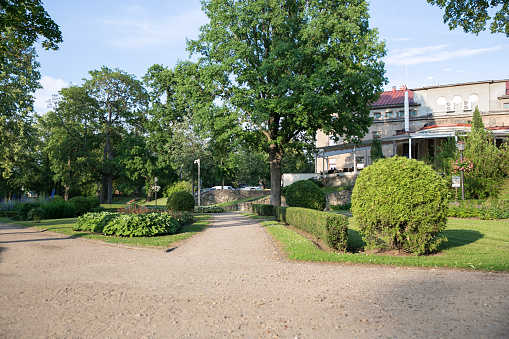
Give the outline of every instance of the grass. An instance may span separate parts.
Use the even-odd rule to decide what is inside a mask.
[[[509,221],[488,221],[468,219],[449,219],[446,230],[441,234],[447,237],[448,241],[441,244],[436,254],[424,256],[403,256],[368,254],[363,251],[364,244],[353,219],[349,217],[349,252],[345,253],[327,252],[318,249],[311,241],[276,221],[269,220],[261,222],[269,232],[281,245],[290,260],[325,262],[337,262],[419,267],[446,267],[477,270],[496,271],[509,271]]]
[[[193,224],[187,227],[179,234],[151,237],[115,237],[80,231],[74,231],[72,228],[76,221],[76,218],[43,220],[39,223],[34,223],[30,221],[13,221],[8,218],[0,218],[0,222],[14,224],[27,227],[35,227],[41,229],[74,237],[97,240],[110,243],[162,249],[167,248],[172,244],[190,237],[206,228],[209,223],[210,215],[202,214],[195,215],[196,220]]]

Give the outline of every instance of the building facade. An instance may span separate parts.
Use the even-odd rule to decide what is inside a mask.
[[[389,157],[396,155],[419,159],[434,156],[435,151],[447,137],[469,132],[474,109],[479,108],[485,127],[491,130],[498,145],[509,140],[509,80],[496,80],[447,85],[443,85],[413,89],[401,88],[383,92],[379,100],[373,104],[370,113],[374,120],[367,134],[356,145],[344,143],[342,137],[336,143],[332,136],[318,131],[316,145],[318,152],[315,165],[316,173],[356,172],[371,164],[370,150],[373,138],[380,138],[384,156]]]

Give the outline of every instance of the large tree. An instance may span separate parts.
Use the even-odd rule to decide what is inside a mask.
[[[462,27],[465,32],[470,32],[476,34],[486,29],[487,22],[491,21],[490,26],[491,33],[502,33],[509,37],[509,2],[506,0],[485,0],[481,1],[477,0],[426,0],[431,4],[435,5],[443,9],[445,8],[444,23],[448,23],[451,30],[457,28],[458,26]]]
[[[366,1],[280,0],[206,0],[201,3],[211,22],[202,27],[198,40],[188,42],[188,50],[201,55],[202,79],[208,79],[213,93],[223,101],[216,105],[225,108],[212,110],[202,116],[209,121],[228,120],[231,126],[239,126],[245,131],[263,133],[263,146],[269,153],[271,180],[271,203],[278,206],[281,202],[281,162],[288,146],[310,136],[314,137],[318,129],[339,136],[361,136],[366,133],[371,122],[369,115],[370,104],[376,100],[386,80],[384,76],[384,63],[380,60],[385,54],[384,43],[378,40],[376,29],[370,29],[368,21],[368,5]]]

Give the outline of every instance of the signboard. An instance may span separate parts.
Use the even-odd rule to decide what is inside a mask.
[[[453,188],[457,187],[457,188],[461,187],[461,177],[459,176],[453,176],[452,179],[452,186]]]

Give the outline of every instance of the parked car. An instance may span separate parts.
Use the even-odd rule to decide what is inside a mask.
[[[217,189],[227,189],[231,190],[234,189],[230,186],[228,186],[224,185],[226,186],[214,186],[210,189],[212,190]]]
[[[239,189],[242,190],[261,190],[261,188],[260,187],[252,186],[246,186]]]

